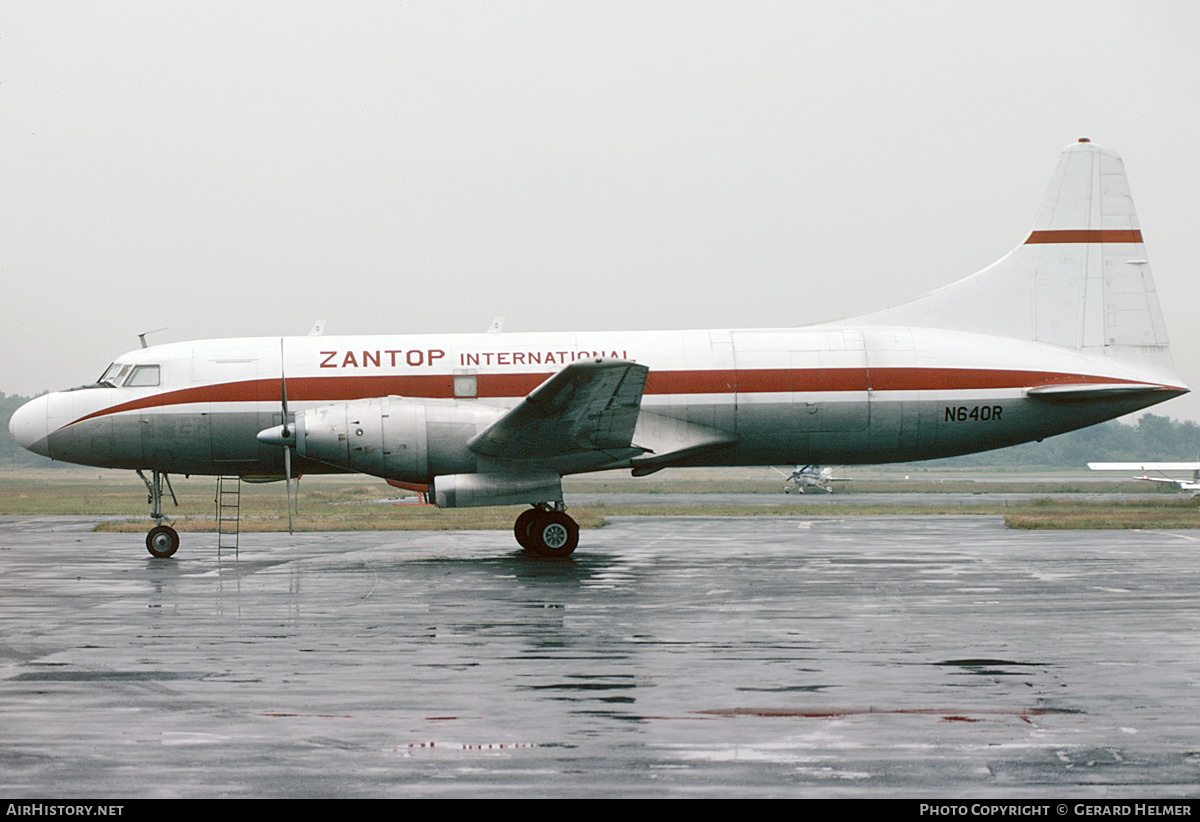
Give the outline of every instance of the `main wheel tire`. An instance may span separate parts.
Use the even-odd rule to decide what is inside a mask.
[[[180,542],[179,534],[172,527],[160,524],[149,531],[146,538],[146,547],[151,555],[158,558],[164,558],[172,556],[178,549]]]
[[[579,531],[577,523],[570,517],[564,513],[556,511],[546,511],[537,517],[533,518],[528,530],[530,545],[528,549],[537,556],[553,558],[565,558],[571,555],[578,545]]]
[[[532,547],[532,543],[530,533],[531,526],[536,518],[545,513],[542,509],[531,508],[519,515],[514,525],[514,535],[519,545],[524,549],[528,550]]]

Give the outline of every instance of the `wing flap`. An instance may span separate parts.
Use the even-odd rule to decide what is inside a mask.
[[[732,433],[699,424],[643,410],[633,437],[644,453],[632,461],[633,476],[644,476],[670,466],[686,463],[688,459],[702,453],[731,445],[737,440]]]
[[[535,389],[518,405],[468,442],[468,447],[477,454],[504,459],[544,459],[585,452],[626,451],[630,448],[649,368],[626,360],[606,358],[592,358],[571,363]]]

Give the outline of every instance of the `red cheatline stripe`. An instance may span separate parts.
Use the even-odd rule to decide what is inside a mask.
[[[1143,243],[1142,235],[1139,229],[1091,229],[1087,230],[1049,230],[1033,231],[1026,240],[1026,244],[1037,244],[1060,243],[1068,244],[1077,243]]]
[[[1080,374],[1021,370],[899,367],[895,368],[847,368],[650,371],[645,388],[646,396],[693,394],[747,394],[770,393],[1012,389],[1056,384],[1131,383],[1135,381]],[[335,402],[392,395],[412,397],[453,398],[452,375],[399,375],[395,376],[291,377],[287,380],[289,402]],[[280,381],[273,378],[233,383],[199,386],[151,395],[91,413],[74,422],[130,411],[176,405],[221,404],[241,402],[280,403]],[[552,375],[545,373],[477,375],[477,398],[508,398],[525,396]]]

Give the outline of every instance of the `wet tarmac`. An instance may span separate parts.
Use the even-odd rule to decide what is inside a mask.
[[[836,797],[1174,798],[1200,796],[1200,534],[1192,532],[1020,532],[981,516],[834,518],[801,516],[749,518],[632,517],[584,534],[575,557],[561,562],[525,558],[505,532],[243,534],[239,558],[217,557],[213,535],[189,535],[173,560],[150,559],[137,535],[91,533],[89,519],[0,517],[0,794],[10,797]]]

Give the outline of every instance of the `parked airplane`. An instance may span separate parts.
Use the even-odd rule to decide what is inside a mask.
[[[805,493],[805,489],[810,487],[817,488],[827,493],[833,493],[832,482],[849,481],[844,478],[837,478],[833,477],[834,467],[809,464],[806,465],[797,465],[794,471],[788,474],[773,466],[771,467],[785,477],[783,491],[786,495],[794,488],[801,494]]]
[[[1181,490],[1200,491],[1200,462],[1094,462],[1088,464],[1089,469],[1102,471],[1106,470],[1132,472],[1143,472],[1141,476],[1132,477],[1137,480],[1178,485]],[[1189,472],[1193,473],[1190,479],[1177,479],[1165,476],[1151,476],[1144,472]]]
[[[789,329],[256,338],[160,344],[121,355],[93,385],[39,396],[15,412],[9,428],[25,448],[60,461],[152,472],[150,553],[169,557],[178,547],[178,534],[162,521],[161,497],[168,473],[281,479],[294,473],[359,472],[430,490],[438,507],[529,504],[513,526],[518,543],[537,554],[566,556],[576,548],[579,528],[564,511],[562,476],[623,467],[639,477],[669,466],[753,466],[779,462],[847,465],[951,456],[1036,440],[1129,413],[1187,392],[1173,366],[1164,324],[1120,157],[1085,139],[1064,150],[1030,234],[997,264],[913,301],[846,321]]]

